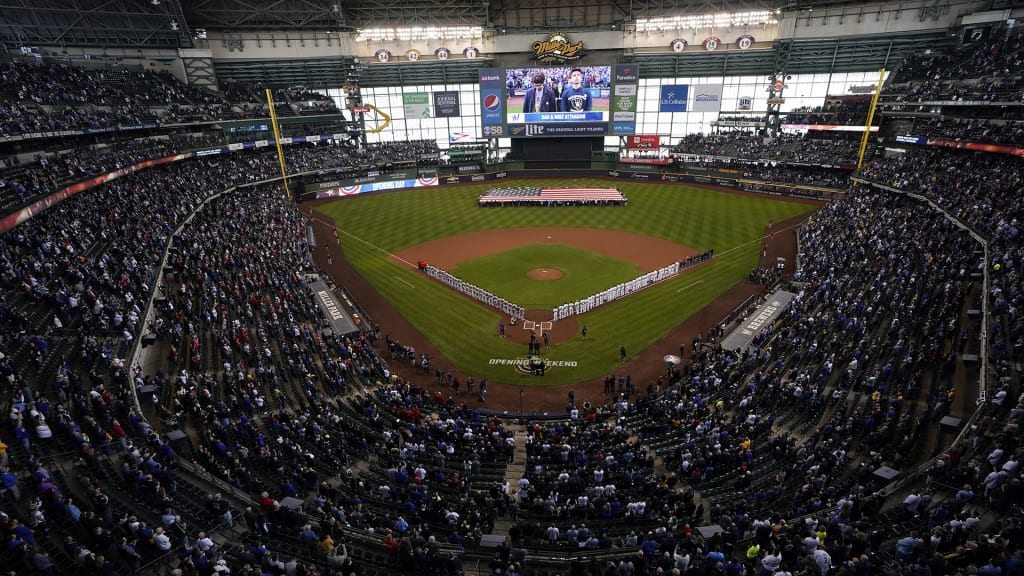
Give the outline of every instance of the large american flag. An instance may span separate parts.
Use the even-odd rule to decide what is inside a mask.
[[[619,190],[615,188],[543,188],[541,191],[540,199],[544,201],[586,201],[593,200],[622,201],[626,199]]]
[[[494,189],[489,191],[479,199],[481,203],[486,204],[495,203],[495,204],[516,202],[521,204],[526,203],[533,203],[544,204],[550,202],[589,202],[596,201],[625,202],[626,198],[617,188],[544,188],[538,189],[534,188],[529,190],[519,189],[505,193],[500,189]]]

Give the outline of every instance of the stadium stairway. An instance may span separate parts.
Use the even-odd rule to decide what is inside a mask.
[[[505,475],[505,480],[512,490],[516,487],[519,480],[525,474],[527,458],[527,431],[525,425],[507,423],[506,428],[513,433],[515,440],[515,447],[512,462],[507,465]],[[492,534],[498,536],[507,537],[513,522],[507,515],[495,518]]]

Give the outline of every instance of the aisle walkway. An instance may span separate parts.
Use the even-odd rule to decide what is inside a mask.
[[[507,465],[505,478],[511,488],[515,489],[519,480],[525,474],[527,459],[526,445],[527,433],[525,426],[518,424],[507,424],[506,428],[514,434],[515,442],[515,449],[512,462]],[[508,514],[504,516],[496,518],[494,525],[493,534],[504,538],[508,536],[513,523]]]

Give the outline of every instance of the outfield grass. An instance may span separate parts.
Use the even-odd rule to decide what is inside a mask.
[[[463,262],[450,272],[461,279],[476,285],[527,309],[550,309],[565,303],[587,297],[601,290],[640,276],[644,273],[636,264],[619,260],[597,253],[558,243],[537,243]],[[528,278],[527,273],[535,269],[556,269],[564,275],[559,279],[541,281]]]
[[[769,221],[780,222],[813,209],[806,205],[671,184],[616,183],[629,199],[628,207],[589,206],[556,208],[532,207],[478,208],[475,200],[493,184],[419,189],[346,198],[319,208],[336,221],[347,258],[380,292],[462,372],[494,381],[530,386],[572,383],[603,376],[617,367],[620,344],[631,354],[646,348],[743,279],[757,265],[763,230]],[[578,319],[588,327],[588,339],[576,338],[546,350],[548,359],[577,362],[576,367],[551,369],[542,380],[518,375],[510,367],[489,364],[489,360],[521,357],[524,347],[496,337],[497,313],[457,295],[411,268],[389,261],[387,255],[429,240],[468,232],[525,226],[563,226],[618,230],[661,238],[701,250],[714,247],[717,255],[713,263],[594,310]],[[606,180],[528,180],[528,185],[555,186],[608,186]],[[603,283],[589,292],[609,287]]]

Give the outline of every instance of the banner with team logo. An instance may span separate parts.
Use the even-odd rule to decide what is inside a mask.
[[[692,86],[694,94],[693,105],[690,111],[695,112],[719,112],[721,108],[723,89],[723,84],[706,84]]]

